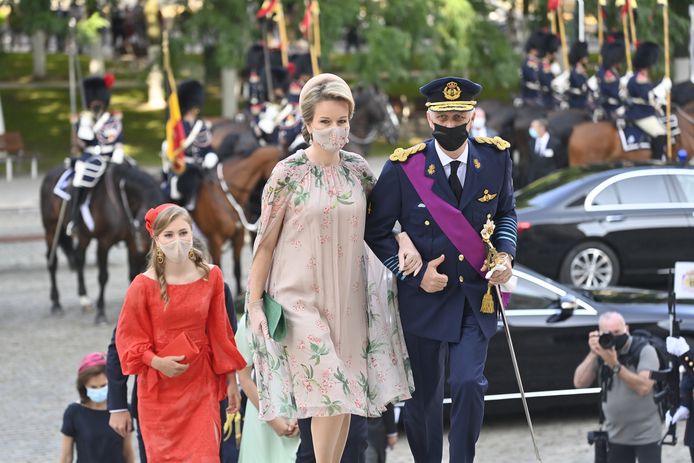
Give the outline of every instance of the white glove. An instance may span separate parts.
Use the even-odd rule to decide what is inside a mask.
[[[217,155],[212,152],[210,152],[205,155],[202,165],[204,169],[210,169],[214,168],[217,164],[219,159]]]
[[[592,92],[597,92],[599,89],[599,84],[596,76],[595,75],[593,76],[587,80],[587,85]]]
[[[688,419],[690,413],[688,408],[684,406],[680,406],[675,412],[674,416],[671,416],[671,412],[668,410],[665,416],[665,427],[668,428],[671,424]]]
[[[569,80],[570,74],[567,70],[552,80],[551,85],[552,89],[557,93],[562,94],[569,90],[570,84]]]
[[[93,129],[94,121],[93,115],[89,111],[85,111],[81,113],[79,121],[79,126],[77,134],[78,138],[85,140],[91,140],[95,137]]]
[[[626,88],[627,85],[629,81],[633,76],[633,72],[627,72],[625,75],[620,78],[620,87],[622,87]]]
[[[112,153],[110,158],[110,162],[117,164],[122,164],[124,160],[124,152],[123,145],[119,143],[115,147],[113,153]]]
[[[272,104],[268,104],[265,109],[265,110],[261,115],[257,124],[258,128],[263,132],[267,134],[273,133],[277,125],[276,120],[279,111],[276,105]]]
[[[514,274],[506,283],[500,285],[501,292],[513,292],[517,284],[518,279]],[[497,265],[494,267],[485,274],[485,277],[488,281],[496,271],[501,271],[506,270],[507,267],[504,265]]]
[[[663,78],[661,82],[650,91],[654,95],[658,102],[665,102],[667,94],[672,86],[672,81],[668,78]]]
[[[690,350],[690,347],[686,340],[682,337],[676,337],[668,336],[666,339],[666,346],[668,353],[669,353],[678,357],[686,353]]]
[[[561,68],[560,64],[556,61],[555,61],[551,64],[550,69],[551,73],[557,76],[561,73]]]

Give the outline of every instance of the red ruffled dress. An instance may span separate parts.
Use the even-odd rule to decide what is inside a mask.
[[[128,289],[117,327],[116,344],[124,375],[138,375],[138,415],[148,460],[152,462],[218,462],[221,434],[219,402],[226,396],[226,374],[244,368],[245,361],[238,351],[225,307],[223,279],[220,268],[212,266],[207,280],[202,278],[191,283],[168,285],[169,303],[165,310],[158,282],[142,274],[137,276]],[[178,336],[184,330],[201,351],[184,374],[174,378],[168,378],[150,366],[152,358]]]

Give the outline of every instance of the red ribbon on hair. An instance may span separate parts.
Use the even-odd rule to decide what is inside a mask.
[[[170,207],[176,206],[176,204],[170,203],[165,203],[160,205],[155,208],[150,208],[147,212],[145,216],[145,227],[149,234],[153,237],[153,225],[157,217],[161,212]]]
[[[78,374],[87,368],[94,366],[106,366],[106,354],[103,352],[93,352],[84,356],[79,365],[78,370]]]

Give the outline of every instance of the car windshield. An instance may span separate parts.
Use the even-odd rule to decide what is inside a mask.
[[[539,207],[554,204],[561,199],[565,197],[567,191],[570,191],[576,187],[575,181],[593,173],[604,171],[604,167],[592,166],[593,167],[572,168],[559,170],[552,173],[531,183],[517,192],[516,203],[516,208],[535,207]]]

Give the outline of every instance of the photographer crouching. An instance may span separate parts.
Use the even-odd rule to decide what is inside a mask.
[[[576,369],[574,376],[574,384],[576,388],[590,387],[597,378],[602,389],[601,396],[601,420],[607,433],[607,443],[601,433],[591,433],[596,445],[596,462],[601,457],[597,446],[607,444],[607,462],[612,463],[644,463],[661,463],[661,451],[660,442],[662,425],[658,407],[655,401],[653,387],[655,382],[649,378],[651,370],[659,370],[659,360],[655,348],[647,343],[634,342],[623,317],[617,312],[605,312],[598,320],[599,331],[589,332],[588,343],[590,351],[585,359]]]

